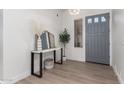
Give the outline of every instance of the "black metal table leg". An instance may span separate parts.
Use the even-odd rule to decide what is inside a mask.
[[[34,53],[31,53],[31,74],[37,77],[41,78],[42,76],[42,53],[40,53],[40,74],[38,74],[34,73]]]
[[[56,51],[54,49],[54,63],[56,63]]]
[[[43,74],[42,69],[42,53],[40,53],[40,76],[41,78]]]
[[[34,70],[34,53],[31,52],[31,73],[33,76]]]
[[[63,48],[61,48],[61,64],[63,64]]]
[[[54,50],[54,63],[61,64],[63,64],[63,49],[61,47],[61,61],[60,62],[56,62],[56,50]]]

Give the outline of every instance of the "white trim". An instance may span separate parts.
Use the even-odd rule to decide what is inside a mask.
[[[7,83],[6,81],[0,81],[0,84],[9,84],[11,83]]]
[[[27,77],[31,75],[29,71],[25,72],[16,76],[17,77],[12,78],[9,80],[0,81],[1,84],[13,84]]]
[[[112,56],[113,58],[112,53],[112,10],[110,10],[109,15],[110,19],[109,17],[109,31],[110,29],[109,36],[109,40],[110,44],[109,49],[109,53],[110,59],[109,57],[110,62],[109,65],[112,66]]]
[[[74,61],[78,62],[85,63],[85,61],[76,60],[70,59],[65,59],[68,61]]]
[[[116,65],[112,66],[112,67],[115,73],[116,74],[120,84],[124,84],[124,81],[121,76],[117,70]]]
[[[0,84],[5,84],[3,80],[2,82],[0,79]]]

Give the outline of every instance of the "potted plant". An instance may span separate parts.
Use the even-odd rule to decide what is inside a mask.
[[[66,45],[70,40],[70,35],[68,33],[66,28],[65,27],[64,32],[60,33],[59,36],[59,40],[62,44],[63,42],[64,49],[63,53],[64,51],[63,60],[64,61],[66,61],[66,57],[65,52]]]

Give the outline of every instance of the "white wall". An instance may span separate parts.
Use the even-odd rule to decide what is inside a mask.
[[[117,74],[119,79],[121,83],[124,83],[124,10],[113,10],[112,13],[112,39],[113,53],[113,64],[112,64],[116,73]]]
[[[17,9],[13,10],[4,10],[4,63],[3,65],[4,81],[11,82],[14,80],[23,79],[21,78],[25,77],[30,74],[30,62],[31,64],[30,57],[30,53],[34,46],[34,35],[33,35],[34,23],[37,27],[37,29],[46,30],[50,31],[51,32],[55,35],[56,42],[56,46],[59,46],[59,43],[57,43],[58,39],[58,34],[62,27],[61,22],[61,16],[57,17],[56,14],[57,13],[61,14],[61,12],[57,10],[20,10]],[[48,56],[47,54],[44,55]],[[38,57],[37,55],[36,57]],[[36,61],[38,61],[37,59]]]
[[[2,74],[3,70],[3,11],[4,10],[0,9],[0,80],[2,80],[2,76],[3,72]]]
[[[68,59],[80,61],[85,61],[85,17],[87,16],[99,14],[104,13],[109,13],[107,12],[111,13],[111,10],[105,9],[101,10],[103,9],[81,9],[80,14],[75,16],[69,14],[67,10],[64,12],[63,17],[63,29],[66,27],[67,28],[69,33],[70,33],[71,37],[71,39],[68,45],[67,46],[66,51],[66,55]],[[75,48],[74,45],[74,19],[79,19],[77,18],[82,18],[83,20],[83,25],[82,23],[83,27],[83,48]]]

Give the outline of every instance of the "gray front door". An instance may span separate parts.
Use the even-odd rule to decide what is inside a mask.
[[[107,14],[103,14],[91,16],[86,17],[85,22],[86,20],[86,61],[100,63],[105,64],[109,64],[109,13],[105,13]]]

